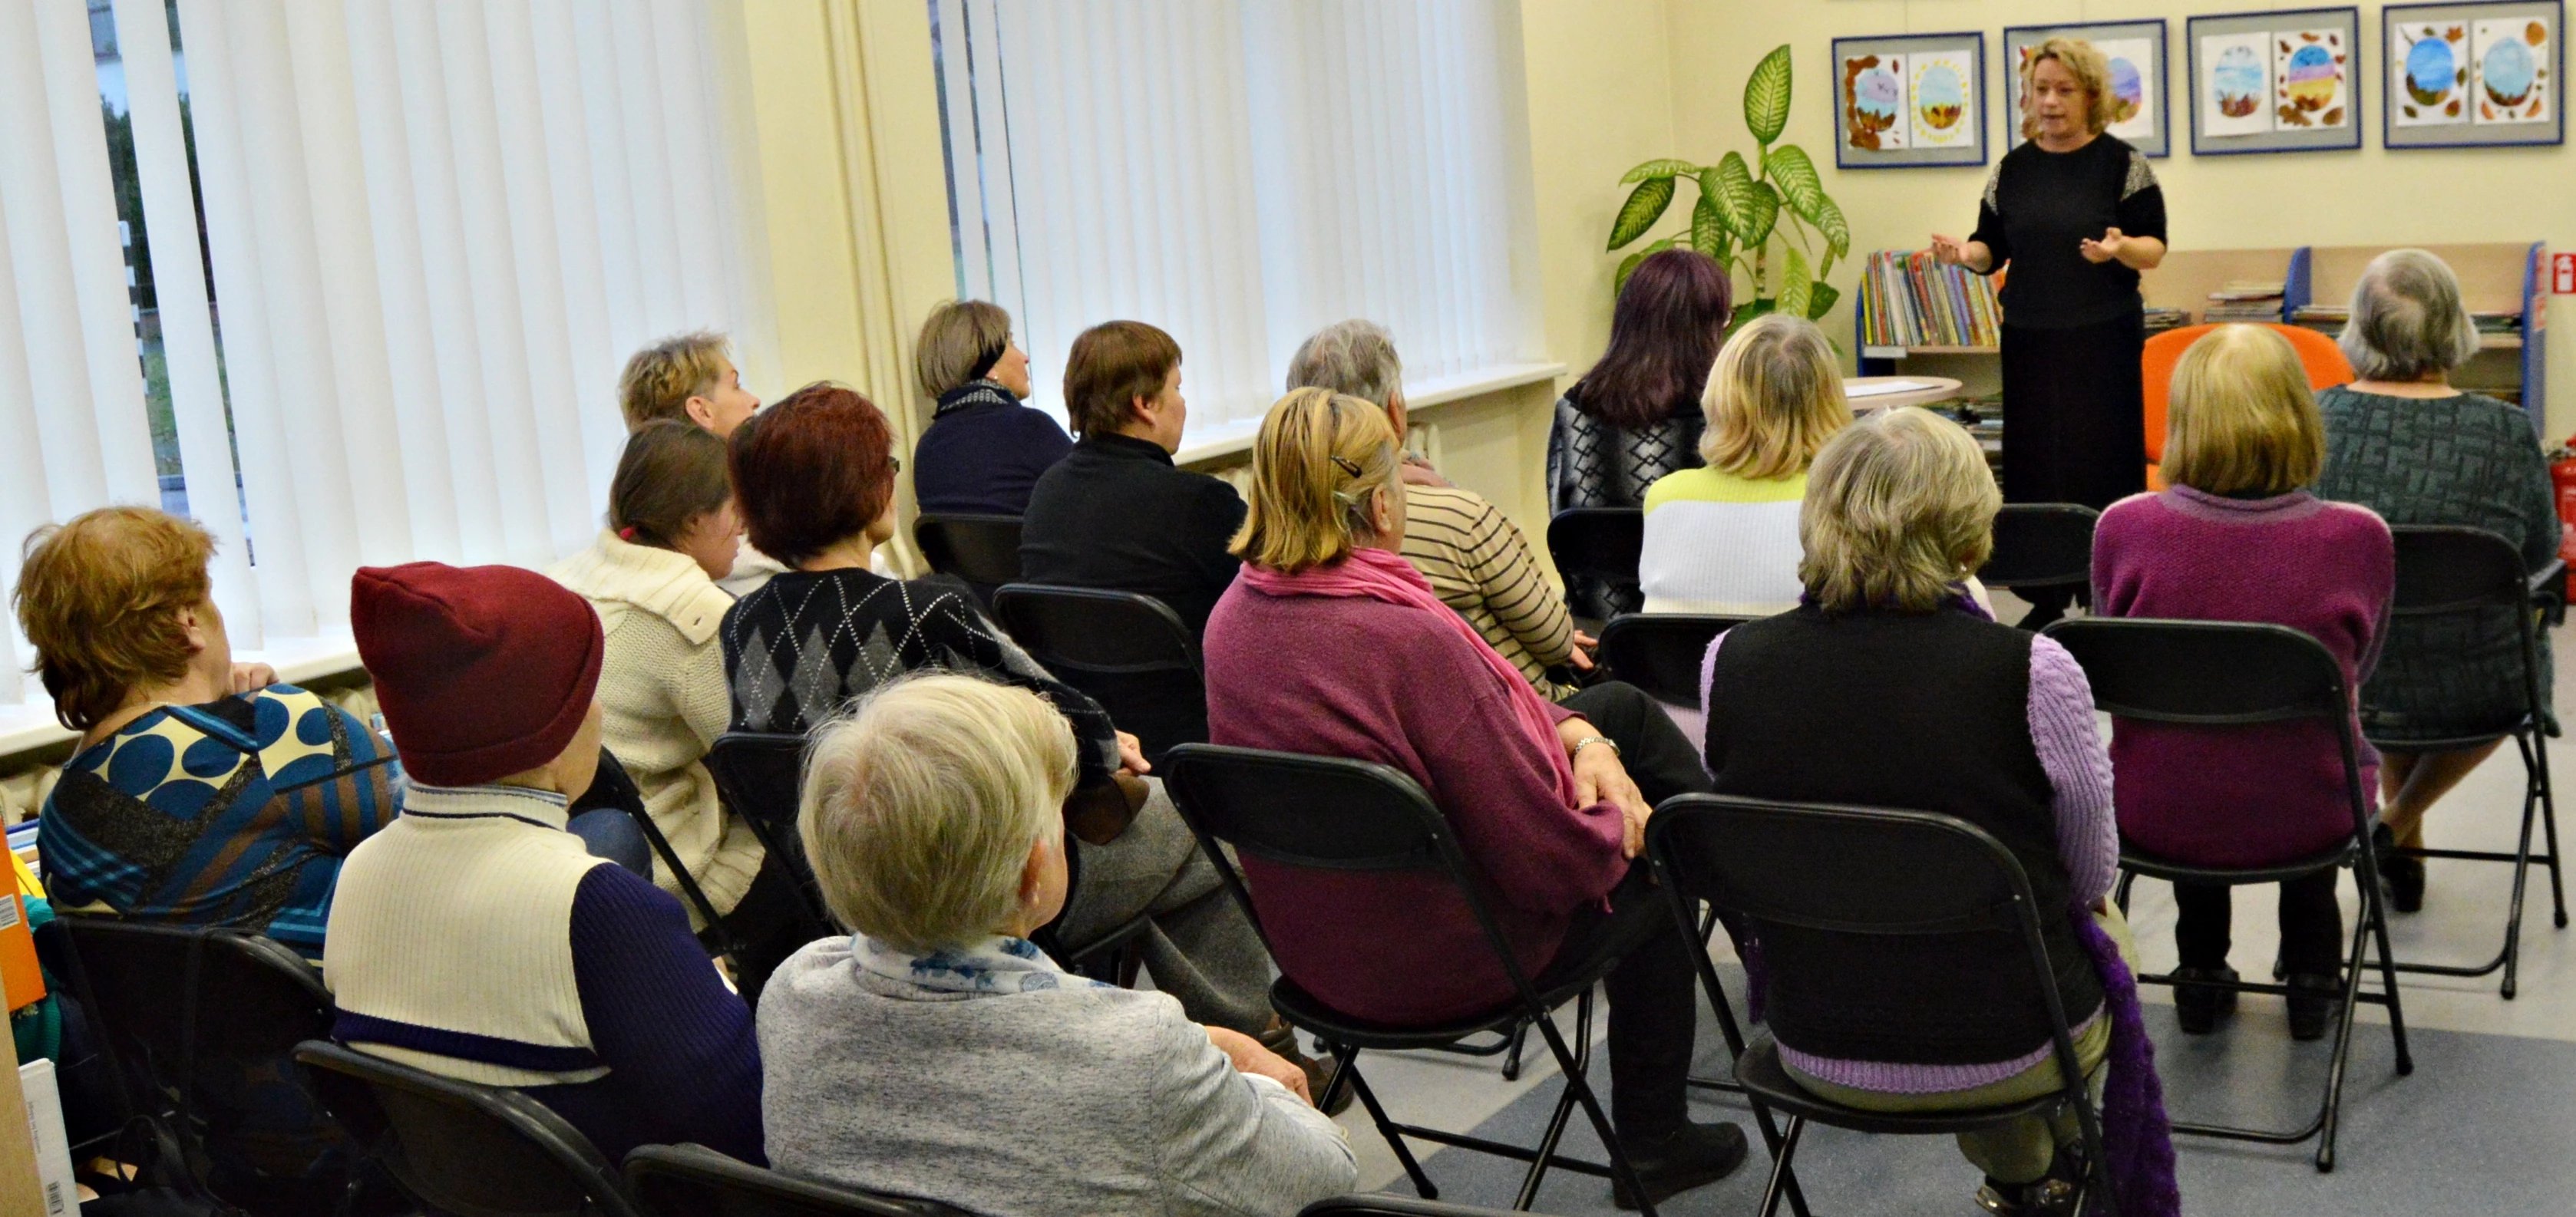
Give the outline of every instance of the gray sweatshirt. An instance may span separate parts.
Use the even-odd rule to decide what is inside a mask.
[[[1013,992],[950,992],[910,986],[858,967],[848,938],[835,937],[807,945],[777,970],[763,994],[758,1017],[767,1154],[775,1168],[791,1175],[936,1201],[995,1217],[1090,1214],[1292,1214],[1314,1200],[1350,1191],[1356,1182],[1353,1154],[1339,1126],[1271,1079],[1240,1073],[1166,994],[1081,985]]]

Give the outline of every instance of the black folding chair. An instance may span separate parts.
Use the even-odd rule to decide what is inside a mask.
[[[941,1217],[962,1212],[948,1206],[793,1178],[740,1161],[698,1144],[638,1146],[625,1160],[624,1175],[632,1196],[650,1217]]]
[[[1375,1193],[1363,1193],[1330,1198],[1314,1202],[1300,1211],[1299,1217],[1505,1217],[1506,1211]]]
[[[2477,966],[2397,962],[2397,971],[2474,977],[2502,970],[2501,995],[2510,1001],[2517,993],[2521,930],[2529,867],[2547,866],[2557,929],[2568,926],[2550,772],[2542,739],[2549,694],[2541,685],[2536,621],[2551,603],[2563,605],[2564,562],[2554,560],[2538,574],[2527,574],[2514,544],[2491,532],[2459,526],[2404,525],[2392,527],[2396,548],[2396,588],[2391,616],[2404,621],[2510,615],[2518,632],[2523,705],[2509,717],[2482,730],[2442,739],[2371,740],[2386,751],[2447,752],[2483,747],[2511,737],[2520,752],[2525,772],[2522,818],[2514,852],[2398,847],[2401,853],[2420,858],[2512,863],[2515,868],[2502,946],[2496,956]],[[2545,830],[2547,853],[2531,852],[2535,818]]]
[[[809,915],[825,934],[832,933],[834,924],[802,851],[797,823],[807,737],[793,734],[736,731],[719,736],[705,760],[726,803],[746,818],[771,858],[795,876]],[[1033,938],[1067,969],[1089,973],[1094,963],[1126,950],[1151,922],[1141,915],[1096,941],[1068,951],[1049,927]],[[1069,890],[1078,890],[1080,867],[1077,851],[1068,848]],[[1132,981],[1132,960],[1119,955],[1114,979],[1121,984]]]
[[[1989,587],[2023,591],[2084,590],[2090,585],[2092,540],[2100,513],[2087,506],[2060,503],[2015,503],[2003,505],[1992,524],[1993,550],[1977,577]]]
[[[290,1057],[299,1042],[328,1032],[336,1010],[316,970],[291,950],[265,936],[237,929],[130,922],[71,913],[56,919],[41,938],[45,961],[78,1000],[99,1037],[122,1120],[157,1117],[166,1123],[190,1162],[208,1161],[207,1142],[219,1138],[246,1113],[233,1106],[248,1078],[268,1072],[294,1078]],[[308,1186],[280,1178],[272,1183],[284,1191],[338,1193],[342,1180],[320,1180]],[[311,1114],[318,1128],[328,1129],[318,1103]]]
[[[1549,521],[1546,538],[1550,556],[1562,579],[1570,586],[1579,580],[1596,579],[1615,588],[1628,589],[1632,595],[1640,583],[1639,564],[1643,535],[1643,510],[1636,507],[1576,507],[1557,512]]]
[[[1705,949],[1697,957],[1701,983],[1736,1058],[1735,1074],[1750,1098],[1775,1162],[1760,1214],[1771,1217],[1785,1194],[1798,1201],[1792,1161],[1806,1125],[1813,1122],[1874,1134],[1921,1135],[1972,1131],[2073,1106],[2095,1175],[2090,1188],[2099,1212],[2115,1213],[2097,1114],[2089,1097],[2027,876],[2010,850],[1985,831],[1961,819],[1927,812],[1804,804],[1712,795],[1684,795],[1665,802],[1648,824],[1648,851],[1681,925],[1704,900],[1760,944],[1775,995],[1876,952],[1956,953],[1959,969],[1974,975],[1982,1011],[2021,1009],[2018,1019],[2048,1035],[2061,1080],[2057,1092],[2028,1101],[1960,1111],[1892,1113],[1851,1108],[1819,1097],[1796,1082],[1781,1065],[1778,1043],[1767,1032],[1747,1044],[1742,1038]],[[1774,1133],[1767,1108],[1790,1114],[1785,1134]]]
[[[2321,1137],[2316,1163],[2321,1172],[2333,1169],[2341,1098],[2356,1004],[2367,1001],[2387,1007],[2398,1075],[2413,1072],[2371,837],[2373,819],[2362,788],[2350,690],[2336,661],[2320,642],[2298,630],[2266,623],[2087,618],[2056,622],[2044,633],[2062,644],[2085,670],[2098,709],[2119,718],[2216,730],[2311,720],[2333,735],[2340,754],[2354,837],[2320,854],[2269,866],[2242,868],[2201,866],[2153,856],[2122,839],[2118,895],[2124,911],[2136,876],[2145,875],[2183,883],[2231,886],[2285,882],[2339,867],[2357,867],[2361,906],[2349,949],[2328,1077],[2317,1116],[2297,1130],[2266,1130],[2176,1121],[2174,1132],[2286,1146]],[[2194,985],[2287,997],[2283,984],[2194,980]],[[2383,992],[2362,991],[2366,943],[2375,939]],[[2170,974],[2138,975],[2139,983],[2175,984]]]
[[[1432,1024],[1394,1025],[1352,1017],[1318,1000],[1295,977],[1283,974],[1271,989],[1271,1003],[1287,1022],[1325,1041],[1335,1062],[1319,1104],[1349,1083],[1422,1197],[1437,1200],[1438,1193],[1403,1139],[1410,1137],[1530,1163],[1514,1208],[1526,1211],[1550,1166],[1615,1179],[1653,1215],[1614,1130],[1586,1079],[1591,1044],[1592,992],[1607,966],[1551,978],[1542,990],[1521,967],[1490,913],[1490,899],[1439,809],[1412,778],[1383,764],[1194,743],[1174,750],[1166,779],[1175,801],[1229,890],[1269,945],[1253,900],[1225,847],[1275,867],[1327,871],[1415,872],[1453,884],[1473,913],[1516,995],[1483,1012]],[[1525,1021],[1536,1024],[1567,1081],[1536,1150],[1396,1121],[1389,1116],[1355,1064],[1359,1051],[1437,1048],[1483,1032],[1505,1032]],[[1572,1112],[1579,1103],[1608,1152],[1607,1166],[1555,1153]],[[1577,1030],[1571,1047],[1549,1014],[1568,1000],[1576,1002]]]
[[[970,514],[941,515],[924,514],[915,521],[914,539],[933,571],[959,578],[969,584],[979,599],[989,604],[996,588],[1020,579],[1022,519],[1017,516]]]
[[[1185,624],[1171,608],[1154,597],[1119,591],[1011,582],[994,593],[994,612],[1003,628],[1054,676],[1098,702],[1120,729],[1136,734],[1148,762],[1158,767],[1171,747],[1208,739],[1207,707],[1199,649]]]
[[[1621,614],[1605,624],[1599,636],[1598,658],[1615,679],[1637,686],[1663,703],[1696,709],[1701,701],[1700,665],[1710,643],[1720,634],[1753,618],[1743,616],[1691,614]]]
[[[513,1090],[457,1081],[319,1039],[301,1044],[293,1055],[342,1127],[411,1199],[428,1211],[463,1217],[644,1217],[615,1170],[582,1132],[539,1102]]]

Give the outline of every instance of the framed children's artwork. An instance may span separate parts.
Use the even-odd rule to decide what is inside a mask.
[[[2362,144],[2361,87],[2364,80],[2357,7],[2230,14],[2189,18],[2186,30],[2194,155],[2345,150],[2358,149]]]
[[[1836,39],[1831,43],[1836,165],[1842,169],[1974,166],[1987,163],[1984,33],[1960,33]]]
[[[2107,61],[2110,90],[2119,103],[2107,130],[2150,158],[2170,155],[2170,103],[2166,20],[2094,23],[2006,28],[2003,34],[2002,66],[2006,101],[2003,118],[2007,146],[2022,140],[2022,67],[2033,50],[2052,37],[2083,39],[2102,52]]]
[[[2528,0],[2518,3],[2460,3],[2391,5],[2383,9],[2383,57],[2388,66],[2382,104],[2384,145],[2392,149],[2562,144],[2566,128],[2557,87],[2564,71],[2562,0]]]

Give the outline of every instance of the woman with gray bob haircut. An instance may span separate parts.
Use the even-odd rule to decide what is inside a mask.
[[[2532,416],[2512,404],[2453,387],[2449,374],[2475,357],[2482,344],[2454,273],[2439,257],[2420,249],[2395,249],[2377,256],[2359,277],[2340,344],[2361,379],[2317,394],[2329,441],[2318,497],[2367,505],[2391,525],[2462,525],[2493,532],[2517,546],[2528,570],[2536,571],[2557,555],[2562,531]],[[2525,710],[2520,633],[2509,607],[2470,616],[2398,617],[2390,622],[2377,668],[2361,692],[2361,725],[2381,752],[2381,872],[2399,913],[2419,911],[2425,891],[2423,859],[2390,847],[2422,848],[2422,820],[2431,806],[2495,751]],[[2536,634],[2543,698],[2554,688],[2548,632]],[[2435,748],[2465,738],[2487,738],[2483,744]]]
[[[1060,807],[1074,780],[1075,741],[1063,717],[1034,693],[961,675],[928,672],[887,683],[815,735],[800,804],[800,837],[831,912],[857,932],[808,944],[775,973],[762,999],[763,1116],[771,1165],[793,1176],[888,1191],[989,1215],[1090,1213],[1285,1214],[1355,1186],[1354,1158],[1342,1131],[1311,1105],[1302,1071],[1241,1033],[1190,1023],[1170,996],[1109,986],[1063,972],[1027,938],[1061,912],[1068,884]]]

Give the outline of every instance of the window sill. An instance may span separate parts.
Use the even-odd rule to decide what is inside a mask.
[[[1534,362],[1501,365],[1462,375],[1415,382],[1406,387],[1407,414],[1412,417],[1438,407],[1508,389],[1555,379],[1565,373],[1566,366],[1556,362]],[[1224,459],[1250,451],[1262,420],[1253,417],[1189,431],[1173,459],[1176,464],[1186,466]]]
[[[267,663],[277,670],[281,682],[295,684],[343,674],[361,667],[352,636],[346,633],[319,637],[270,639],[266,649],[235,653],[236,662]],[[0,770],[8,769],[10,760],[18,755],[75,740],[79,734],[64,728],[56,721],[51,700],[44,695],[40,682],[31,675],[27,679],[28,700],[22,704],[0,706]]]

